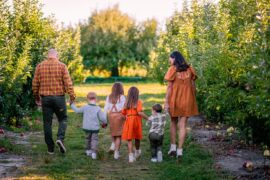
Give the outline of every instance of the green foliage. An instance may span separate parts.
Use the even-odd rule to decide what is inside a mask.
[[[1,0],[0,3],[0,123],[5,122],[11,125],[20,125],[19,119],[22,119],[25,115],[29,114],[30,110],[34,107],[34,103],[32,95],[31,86],[34,71],[37,64],[45,58],[44,56],[48,49],[54,47],[59,48],[60,56],[67,65],[71,73],[72,77],[75,81],[83,81],[82,57],[79,55],[80,43],[80,35],[79,30],[72,32],[65,29],[58,30],[54,22],[51,18],[44,17],[42,11],[41,6],[38,0],[13,0],[13,8],[9,7],[9,2],[6,0]]]
[[[169,20],[167,26],[167,31],[161,35],[155,52],[156,58],[153,64],[154,66],[153,75],[162,82],[165,73],[168,68],[168,64],[167,60],[170,52],[174,50],[178,50],[182,52],[189,62],[194,66],[197,71],[199,78],[197,82],[198,98],[198,102],[201,111],[211,119],[217,121],[223,121],[240,127],[248,134],[252,133],[254,141],[264,141],[269,144],[270,140],[269,136],[270,124],[269,118],[270,114],[270,77],[269,68],[270,61],[269,41],[270,37],[269,18],[270,5],[268,1],[264,0],[254,1],[256,0],[231,0],[227,1],[223,0],[214,4],[210,2],[193,0],[190,4],[185,1],[181,12],[176,12]]]
[[[91,77],[91,76],[86,78],[85,83],[109,83],[120,82],[125,83],[142,82],[146,82],[150,80],[148,78],[140,77],[128,77],[120,76],[122,77],[117,76],[115,77],[113,76],[108,78],[98,77]],[[151,81],[152,82],[153,82],[152,78]]]
[[[10,140],[6,137],[2,138],[0,140],[0,147],[3,148],[4,148],[8,151],[13,151],[14,149],[14,144],[11,143]]]
[[[81,50],[85,66],[91,70],[106,70],[110,71],[112,76],[119,76],[119,67],[128,66],[134,64],[138,61],[145,65],[148,65],[149,60],[148,56],[155,44],[157,26],[157,22],[154,20],[147,21],[137,26],[134,20],[126,14],[122,13],[117,6],[99,11],[95,11],[90,17],[87,23],[81,25]]]
[[[46,39],[51,39],[52,35],[48,34],[52,31],[51,23],[47,19],[43,19],[39,4],[36,0],[28,1],[21,1],[13,0],[13,12],[7,5],[7,1],[1,1],[1,19],[0,26],[4,28],[0,33],[5,38],[1,38],[0,50],[1,64],[1,70],[0,99],[1,103],[0,112],[0,118],[7,121],[12,125],[12,119],[16,118],[16,125],[18,125],[18,119],[23,117],[29,111],[29,107],[34,104],[31,97],[31,75],[33,71],[33,66],[40,60],[43,55],[44,47],[46,43]]]
[[[67,65],[70,74],[72,78],[73,82],[82,82],[85,78],[82,60],[82,58],[80,54],[80,29],[78,28],[75,30],[71,28],[67,28],[67,29],[62,28],[58,33],[56,39],[55,46],[58,51],[59,55],[61,61]]]

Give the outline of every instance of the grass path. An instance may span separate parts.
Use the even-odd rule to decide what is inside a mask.
[[[142,156],[139,160],[132,164],[128,164],[127,149],[127,144],[123,141],[120,153],[121,157],[119,161],[114,160],[112,156],[108,155],[107,151],[110,145],[110,137],[109,128],[101,130],[99,134],[99,147],[98,160],[92,160],[85,155],[85,138],[84,133],[81,129],[82,119],[81,115],[77,115],[69,109],[68,112],[69,119],[65,142],[68,152],[64,156],[57,152],[54,156],[48,156],[46,153],[46,147],[42,136],[31,137],[32,147],[27,153],[29,160],[28,165],[23,169],[23,173],[20,177],[23,179],[29,178],[36,179],[165,179],[219,179],[218,174],[213,167],[213,160],[210,154],[193,142],[191,136],[188,137],[185,147],[185,155],[181,164],[176,164],[175,159],[165,156],[163,163],[156,164],[150,163],[150,153],[149,142],[147,137],[148,129],[145,125],[144,121],[143,133],[144,137],[141,143]],[[165,87],[158,84],[136,84],[140,91],[142,101],[143,99],[146,114],[150,115],[150,108],[155,103],[163,103],[165,95]],[[99,97],[99,103],[103,108],[106,96],[110,93],[111,88],[111,84],[103,85],[80,85],[75,87],[77,98],[77,105],[80,106],[86,103],[85,97],[88,91],[95,91]],[[169,122],[166,129],[163,152],[166,153],[169,146]],[[56,133],[57,121],[54,121],[54,136]],[[125,85],[125,95],[130,85],[132,84]]]

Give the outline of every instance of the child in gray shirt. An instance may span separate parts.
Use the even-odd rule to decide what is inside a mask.
[[[102,127],[106,127],[107,121],[105,113],[104,113],[98,105],[96,105],[97,99],[96,93],[92,92],[89,92],[87,96],[88,104],[79,108],[78,109],[74,103],[71,104],[71,108],[77,113],[83,113],[83,123],[82,127],[85,132],[86,132],[87,146],[86,155],[92,157],[92,159],[96,159],[97,157],[98,135],[100,126],[100,122],[102,123]]]

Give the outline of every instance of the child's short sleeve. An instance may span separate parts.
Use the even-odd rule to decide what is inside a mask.
[[[143,104],[141,100],[139,100],[137,106],[137,112],[142,112],[143,110],[143,105],[141,104]]]
[[[152,115],[148,118],[148,121],[152,121],[154,118]]]
[[[194,68],[190,66],[191,76],[192,80],[196,80],[197,79],[197,75],[195,69]]]
[[[165,75],[164,80],[170,81],[174,81],[176,76],[176,70],[175,66],[171,66],[168,70],[166,74]]]

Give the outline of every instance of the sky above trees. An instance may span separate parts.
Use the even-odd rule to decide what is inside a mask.
[[[42,0],[41,3],[45,5],[43,8],[45,15],[49,15],[54,14],[57,21],[59,23],[63,22],[66,25],[72,24],[73,25],[81,21],[87,20],[87,19],[92,12],[97,9],[99,10],[114,6],[116,4],[118,4],[121,11],[128,14],[132,17],[139,21],[143,21],[151,18],[155,18],[159,22],[160,26],[164,26],[166,19],[172,15],[175,9],[181,9],[182,0],[165,0],[167,1],[161,0],[67,0],[69,1],[63,0]]]

